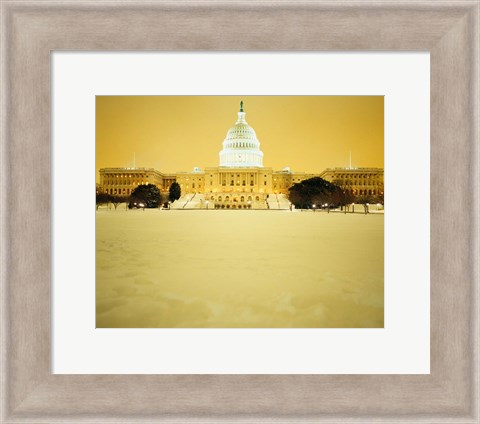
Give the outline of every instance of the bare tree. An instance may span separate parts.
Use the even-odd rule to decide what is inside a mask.
[[[101,192],[97,192],[96,197],[96,209],[97,211],[100,205],[108,205],[112,198],[112,196],[106,193]]]
[[[111,196],[111,202],[114,206],[115,210],[116,210],[119,204],[123,203],[128,202],[128,197],[126,196],[118,195],[115,195]]]

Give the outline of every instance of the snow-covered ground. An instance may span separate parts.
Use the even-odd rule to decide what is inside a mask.
[[[384,214],[304,213],[296,211],[210,210],[129,210],[120,207],[116,210],[99,209],[96,214],[96,293],[97,327],[382,327],[384,322],[384,256]]]

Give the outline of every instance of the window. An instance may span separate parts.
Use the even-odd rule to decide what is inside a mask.
[[[243,179],[242,185],[245,186],[246,185],[246,181],[244,180]]]
[[[268,182],[264,181],[264,185],[267,185],[267,183]]]

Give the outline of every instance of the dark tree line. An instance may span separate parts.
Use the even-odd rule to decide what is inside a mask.
[[[100,192],[96,194],[96,208],[97,210],[99,206],[104,205],[109,205],[111,202],[116,210],[118,206],[121,203],[126,203],[128,200],[128,196],[114,195],[112,195],[105,193]]]
[[[161,193],[157,186],[153,184],[140,185],[135,188],[129,196],[113,195],[101,192],[96,192],[96,209],[101,205],[113,204],[113,205],[116,210],[120,203],[127,203],[129,208],[158,208],[162,205],[168,206],[168,200],[172,202],[180,198],[181,196],[181,191],[179,183],[174,182],[170,187],[168,198]]]
[[[356,195],[352,194],[350,190],[343,190],[340,186],[319,177],[314,177],[295,184],[289,188],[289,200],[296,208],[307,209],[315,207],[318,208],[324,207],[331,208],[345,207],[353,203],[363,204],[365,214],[369,212],[369,204],[379,203],[383,204],[383,192],[379,195],[366,195],[368,194]]]
[[[306,209],[314,207],[321,207],[326,204],[328,208],[335,207],[344,206],[353,202],[354,196],[347,192],[346,192],[340,187],[319,177],[314,177],[295,184],[289,188],[289,200],[297,208]]]

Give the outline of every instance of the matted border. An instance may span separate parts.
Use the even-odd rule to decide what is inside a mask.
[[[1,239],[2,361],[2,423],[111,422],[276,422],[433,422],[478,423],[478,220],[479,200],[478,113],[479,1],[458,1],[311,2],[144,1],[4,1],[1,5],[1,105]],[[423,50],[431,53],[431,375],[376,375],[177,375],[51,375],[50,319],[51,237],[50,54],[51,50],[236,50],[270,51],[275,50]]]

